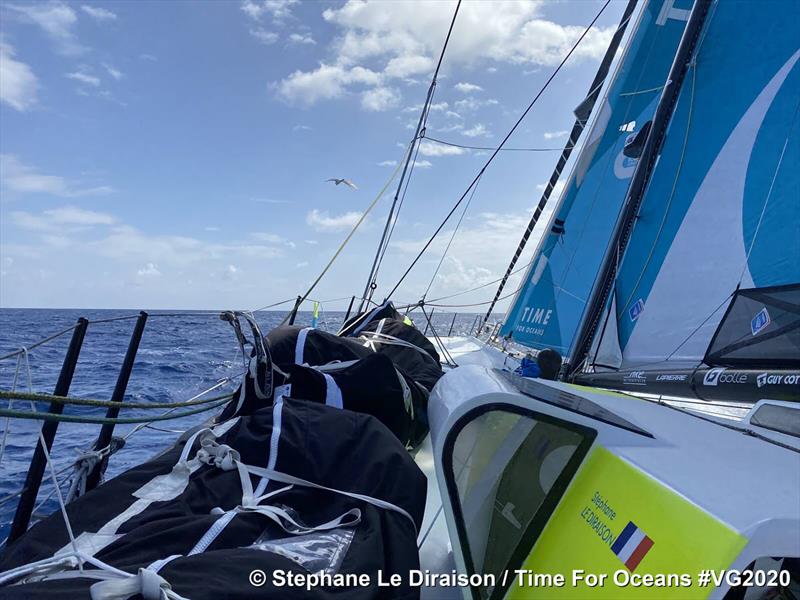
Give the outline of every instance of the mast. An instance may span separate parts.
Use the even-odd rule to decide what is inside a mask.
[[[438,75],[462,0],[458,0],[430,85],[420,115],[417,126],[406,156],[404,165],[392,203],[364,290],[359,301],[358,313],[363,312],[366,302],[370,301],[377,286],[376,280],[382,257],[388,244],[388,238],[391,234],[390,230],[395,212],[412,158],[416,157],[415,149],[420,143],[421,138],[424,134],[425,125],[437,82]]]
[[[623,209],[609,244],[589,301],[582,317],[573,351],[562,368],[562,374],[571,379],[587,357],[594,337],[611,293],[619,262],[624,252],[639,210],[644,193],[654,168],[692,56],[694,52],[712,0],[696,0],[693,6],[653,120],[651,128],[635,170]]]
[[[494,297],[483,319],[483,324],[487,322],[511,274],[546,206],[558,180],[591,115],[614,58],[633,12],[637,4],[637,0],[629,0],[616,31],[612,38],[589,89],[587,96],[574,111],[576,119],[565,146],[526,229],[502,279],[497,289]]]

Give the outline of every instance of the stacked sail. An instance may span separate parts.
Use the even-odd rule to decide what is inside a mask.
[[[550,230],[543,240],[501,331],[502,336],[511,334],[513,340],[534,348],[553,347],[566,355],[574,336],[637,163],[636,144],[641,142],[657,105],[691,7],[690,0],[654,0],[644,3],[639,12],[625,54],[620,60],[614,77],[588,131],[584,147],[568,179]]]

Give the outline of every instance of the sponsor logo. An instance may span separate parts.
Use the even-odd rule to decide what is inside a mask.
[[[657,376],[656,381],[686,381],[688,376],[684,374],[663,374]]]
[[[521,320],[521,323],[533,323],[541,325],[547,325],[549,321],[553,311],[552,309],[547,309],[532,307],[525,307],[523,313]]]
[[[629,316],[631,321],[636,321],[643,311],[644,309],[644,301],[640,297],[637,302],[630,307],[629,312]]]
[[[758,375],[756,379],[758,389],[766,385],[796,385],[800,383],[800,375],[794,374],[789,374],[785,375],[779,374],[771,374],[766,372]]]
[[[727,372],[727,368],[716,368],[708,370],[705,375],[703,381],[703,385],[708,386],[716,386],[720,383],[729,384],[740,384],[747,383],[748,379],[748,375],[746,373],[736,372]]]
[[[726,370],[723,368],[716,368],[708,371],[705,375],[703,381],[703,385],[708,386],[716,386],[718,383],[718,379],[721,373]]]
[[[751,332],[753,336],[757,335],[767,327],[771,322],[771,318],[765,306],[751,319]]]
[[[618,179],[623,180],[631,178],[635,170],[638,159],[626,157],[621,150],[614,161],[614,174]]]
[[[646,377],[646,373],[643,371],[633,371],[623,376],[623,383],[631,385],[646,385],[647,382]]]

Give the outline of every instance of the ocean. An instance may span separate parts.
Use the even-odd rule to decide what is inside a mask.
[[[219,319],[219,311],[148,311],[149,316],[124,400],[132,402],[177,402],[187,400],[225,378],[236,378],[212,394],[235,390],[243,370],[241,355],[231,326]],[[70,396],[109,400],[134,326],[137,311],[124,310],[44,309],[0,309],[0,356],[32,344],[72,325],[82,316],[90,321],[70,390]],[[42,421],[0,419],[0,440],[6,438],[5,450],[0,461],[0,541],[6,539]],[[112,477],[147,460],[173,443],[182,431],[209,418],[213,411],[162,422],[137,431],[110,459],[106,477]],[[95,424],[60,423],[51,454],[61,488],[65,493],[70,483],[71,465],[81,453],[91,448],[101,427]],[[68,346],[71,332],[29,351],[30,378],[33,391],[52,393]],[[452,326],[452,335],[470,333],[476,314],[459,313],[453,323],[453,313],[433,313],[432,322],[439,335],[446,335]],[[43,518],[59,508],[50,473],[46,470],[33,519]],[[18,361],[16,357],[0,361],[0,390],[12,390]],[[280,323],[286,311],[264,311],[255,315],[264,334]],[[346,314],[342,312],[321,312],[318,327],[336,332]],[[106,409],[71,405],[66,407],[65,414],[104,416]],[[119,416],[129,417],[160,414],[166,409],[128,409]],[[16,389],[27,390],[27,367],[22,359]],[[311,321],[311,312],[299,312],[295,324],[307,326]],[[116,425],[114,436],[130,434],[136,425]],[[12,406],[20,410],[30,410],[29,402],[17,400]],[[420,328],[424,329],[424,319],[416,312]],[[38,404],[36,410],[45,411],[47,404]],[[8,400],[0,400],[0,406],[8,407]]]

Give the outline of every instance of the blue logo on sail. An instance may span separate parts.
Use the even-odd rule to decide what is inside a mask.
[[[628,312],[631,321],[635,321],[640,316],[644,309],[644,301],[640,298],[636,303],[631,306]]]
[[[770,316],[765,306],[755,315],[751,321],[751,331],[753,336],[755,336],[765,329],[769,325],[771,321]]]

